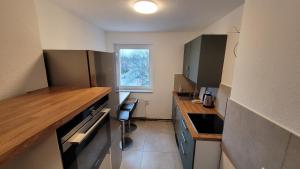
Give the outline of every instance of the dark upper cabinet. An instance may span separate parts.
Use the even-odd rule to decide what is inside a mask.
[[[191,46],[191,42],[187,43],[184,45],[184,59],[183,63],[184,61],[183,69],[183,73],[185,77],[188,77],[189,75],[190,66],[189,68],[190,64],[190,56]]]
[[[226,47],[227,35],[202,35],[191,41],[185,44],[184,51],[184,59],[183,72],[184,76],[193,82],[197,84],[198,87],[218,87],[221,81],[223,65],[225,52]]]

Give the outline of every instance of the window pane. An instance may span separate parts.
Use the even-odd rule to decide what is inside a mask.
[[[150,71],[149,58],[149,49],[120,49],[119,51],[120,63],[120,86],[139,87],[144,87],[149,88],[150,86],[150,76],[149,69]]]

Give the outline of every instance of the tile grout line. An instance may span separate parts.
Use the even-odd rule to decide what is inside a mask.
[[[148,135],[147,133],[145,133],[145,136],[143,136],[142,145],[140,149],[132,150],[142,154],[141,155],[140,160],[138,165],[138,169],[143,169],[143,162],[145,159],[145,154],[148,153],[159,153],[168,154],[172,155],[172,159],[175,160],[176,163],[177,157],[179,154],[176,150],[175,152],[173,151],[161,152],[156,150],[154,151],[146,151],[145,148],[147,140],[148,137],[149,139],[149,132],[151,135],[151,124],[149,127],[149,124],[145,123],[141,125],[145,125],[141,128],[141,133],[146,132],[148,131]],[[172,130],[173,132],[169,133],[160,133],[167,136],[172,136],[174,134],[173,131],[174,133],[173,127]],[[150,132],[149,130],[150,127]],[[145,130],[147,131],[142,131]],[[175,158],[176,156],[176,160]],[[179,167],[180,169],[180,166]]]
[[[143,165],[142,165],[144,158],[144,152],[141,152],[141,156],[142,156],[140,161],[139,168],[139,169],[143,169]]]
[[[289,136],[286,148],[285,150],[283,159],[281,165],[281,169],[284,169],[284,166],[286,159],[288,148],[290,144],[292,137],[292,133],[290,133]]]

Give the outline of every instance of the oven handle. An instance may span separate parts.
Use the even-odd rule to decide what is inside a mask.
[[[67,142],[72,143],[79,144],[84,140],[96,129],[98,124],[101,123],[102,120],[108,115],[111,110],[110,108],[105,108],[100,111],[104,113],[104,115],[93,124],[91,128],[89,128],[87,132],[83,133],[79,132],[75,133],[71,138],[67,140]]]

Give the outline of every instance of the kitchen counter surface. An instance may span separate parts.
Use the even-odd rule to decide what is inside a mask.
[[[192,101],[187,99],[181,99],[180,96],[179,97],[175,91],[173,94],[175,98],[176,103],[184,119],[190,133],[193,139],[200,140],[205,140],[220,141],[222,138],[222,134],[202,134],[204,133],[199,134],[191,121],[188,115],[188,113],[210,114],[217,114],[220,118],[224,119],[215,109],[207,108],[206,108],[201,104],[196,103],[192,103]]]
[[[98,100],[111,92],[111,88],[107,87],[96,87],[92,88],[86,88],[82,89],[70,88],[46,88],[35,91],[19,96],[13,98],[0,101],[0,164],[12,158],[43,138],[47,137],[51,132],[55,132],[56,129],[79,113],[87,108]]]

